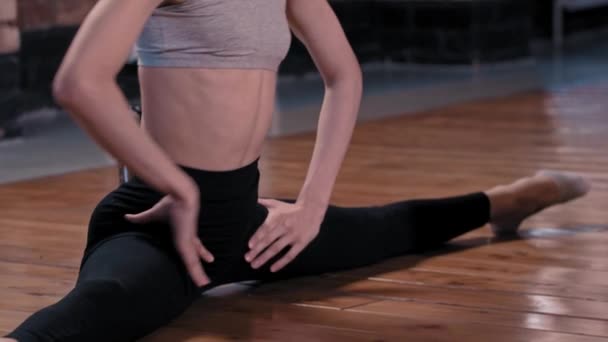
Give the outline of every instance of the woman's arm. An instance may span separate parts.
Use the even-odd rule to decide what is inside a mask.
[[[70,47],[57,73],[53,86],[54,95],[58,103],[65,108],[82,127],[104,148],[141,178],[160,191],[177,196],[193,195],[190,181],[139,126],[132,118],[130,108],[115,79],[127,59],[133,44],[150,14],[161,2],[161,0],[100,0],[85,20]]]
[[[158,190],[171,196],[177,206],[189,214],[190,219],[173,222],[176,233],[176,243],[192,276],[198,284],[206,281],[198,256],[203,256],[203,252],[194,240],[196,215],[198,215],[199,195],[198,190],[193,182],[133,120],[128,103],[117,84],[115,78],[128,57],[131,48],[141,31],[145,22],[152,12],[162,1],[158,0],[100,0],[84,21],[67,53],[54,81],[53,88],[55,98],[96,141],[101,146],[145,181]]]
[[[267,219],[250,240],[250,250],[245,257],[256,269],[289,246],[289,251],[270,268],[275,273],[294,259],[316,236],[328,205],[335,181],[349,144],[359,108],[362,90],[362,76],[358,62],[333,11],[326,0],[287,0],[287,14],[292,29],[296,35],[306,46],[323,78],[325,86],[325,96],[322,105],[313,155],[304,184],[294,205],[271,200],[259,201],[269,209],[269,215]]]
[[[320,207],[324,211],[328,205],[336,178],[350,142],[360,104],[362,89],[362,78],[360,66],[338,20],[326,0],[288,0],[287,12],[291,27],[296,36],[304,43],[312,57],[324,81],[325,87],[325,94],[321,110],[313,155],[303,187],[297,201],[306,206]]]

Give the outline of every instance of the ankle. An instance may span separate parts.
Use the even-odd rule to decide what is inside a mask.
[[[513,216],[527,216],[539,211],[550,203],[556,199],[554,197],[559,195],[557,191],[551,183],[541,182],[537,179],[531,177],[521,179],[511,184],[507,185],[498,186],[488,191],[487,194],[490,198],[491,202],[491,220],[501,219]]]
[[[490,221],[503,218],[504,216],[512,214],[513,212],[518,206],[517,194],[508,186],[496,186],[485,193],[490,199],[491,206],[490,217]]]

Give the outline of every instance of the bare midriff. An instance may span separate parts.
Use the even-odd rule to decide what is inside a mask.
[[[263,69],[216,69],[140,67],[139,72],[141,88],[143,117],[142,126],[176,164],[194,168],[215,171],[233,170],[249,164],[259,157],[266,136],[271,124],[274,109],[277,72]]]

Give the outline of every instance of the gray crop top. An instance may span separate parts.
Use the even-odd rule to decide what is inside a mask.
[[[231,68],[256,68],[276,71],[286,55],[290,45],[291,37],[286,15],[286,0],[186,0],[181,3],[157,8],[146,23],[136,45],[139,65],[153,67]]]

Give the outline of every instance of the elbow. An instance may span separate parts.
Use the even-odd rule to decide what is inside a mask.
[[[325,83],[326,88],[331,89],[344,89],[354,93],[356,95],[360,97],[363,89],[363,78],[361,69],[358,63],[354,63],[350,66],[346,66],[341,68],[327,77],[326,76]]]
[[[81,86],[84,82],[84,80],[76,74],[68,72],[59,72],[54,78],[52,86],[52,92],[55,102],[62,107],[67,109],[77,104],[79,97],[80,99],[79,93],[82,89]]]
[[[94,88],[98,86],[102,83],[98,78],[91,77],[84,74],[71,71],[64,72],[59,71],[53,80],[52,89],[53,96],[56,103],[67,110],[71,111],[83,105],[85,101],[95,95],[96,90]]]
[[[361,96],[363,89],[363,76],[362,71],[359,65],[358,64],[353,72],[353,78],[352,82],[359,97]]]

